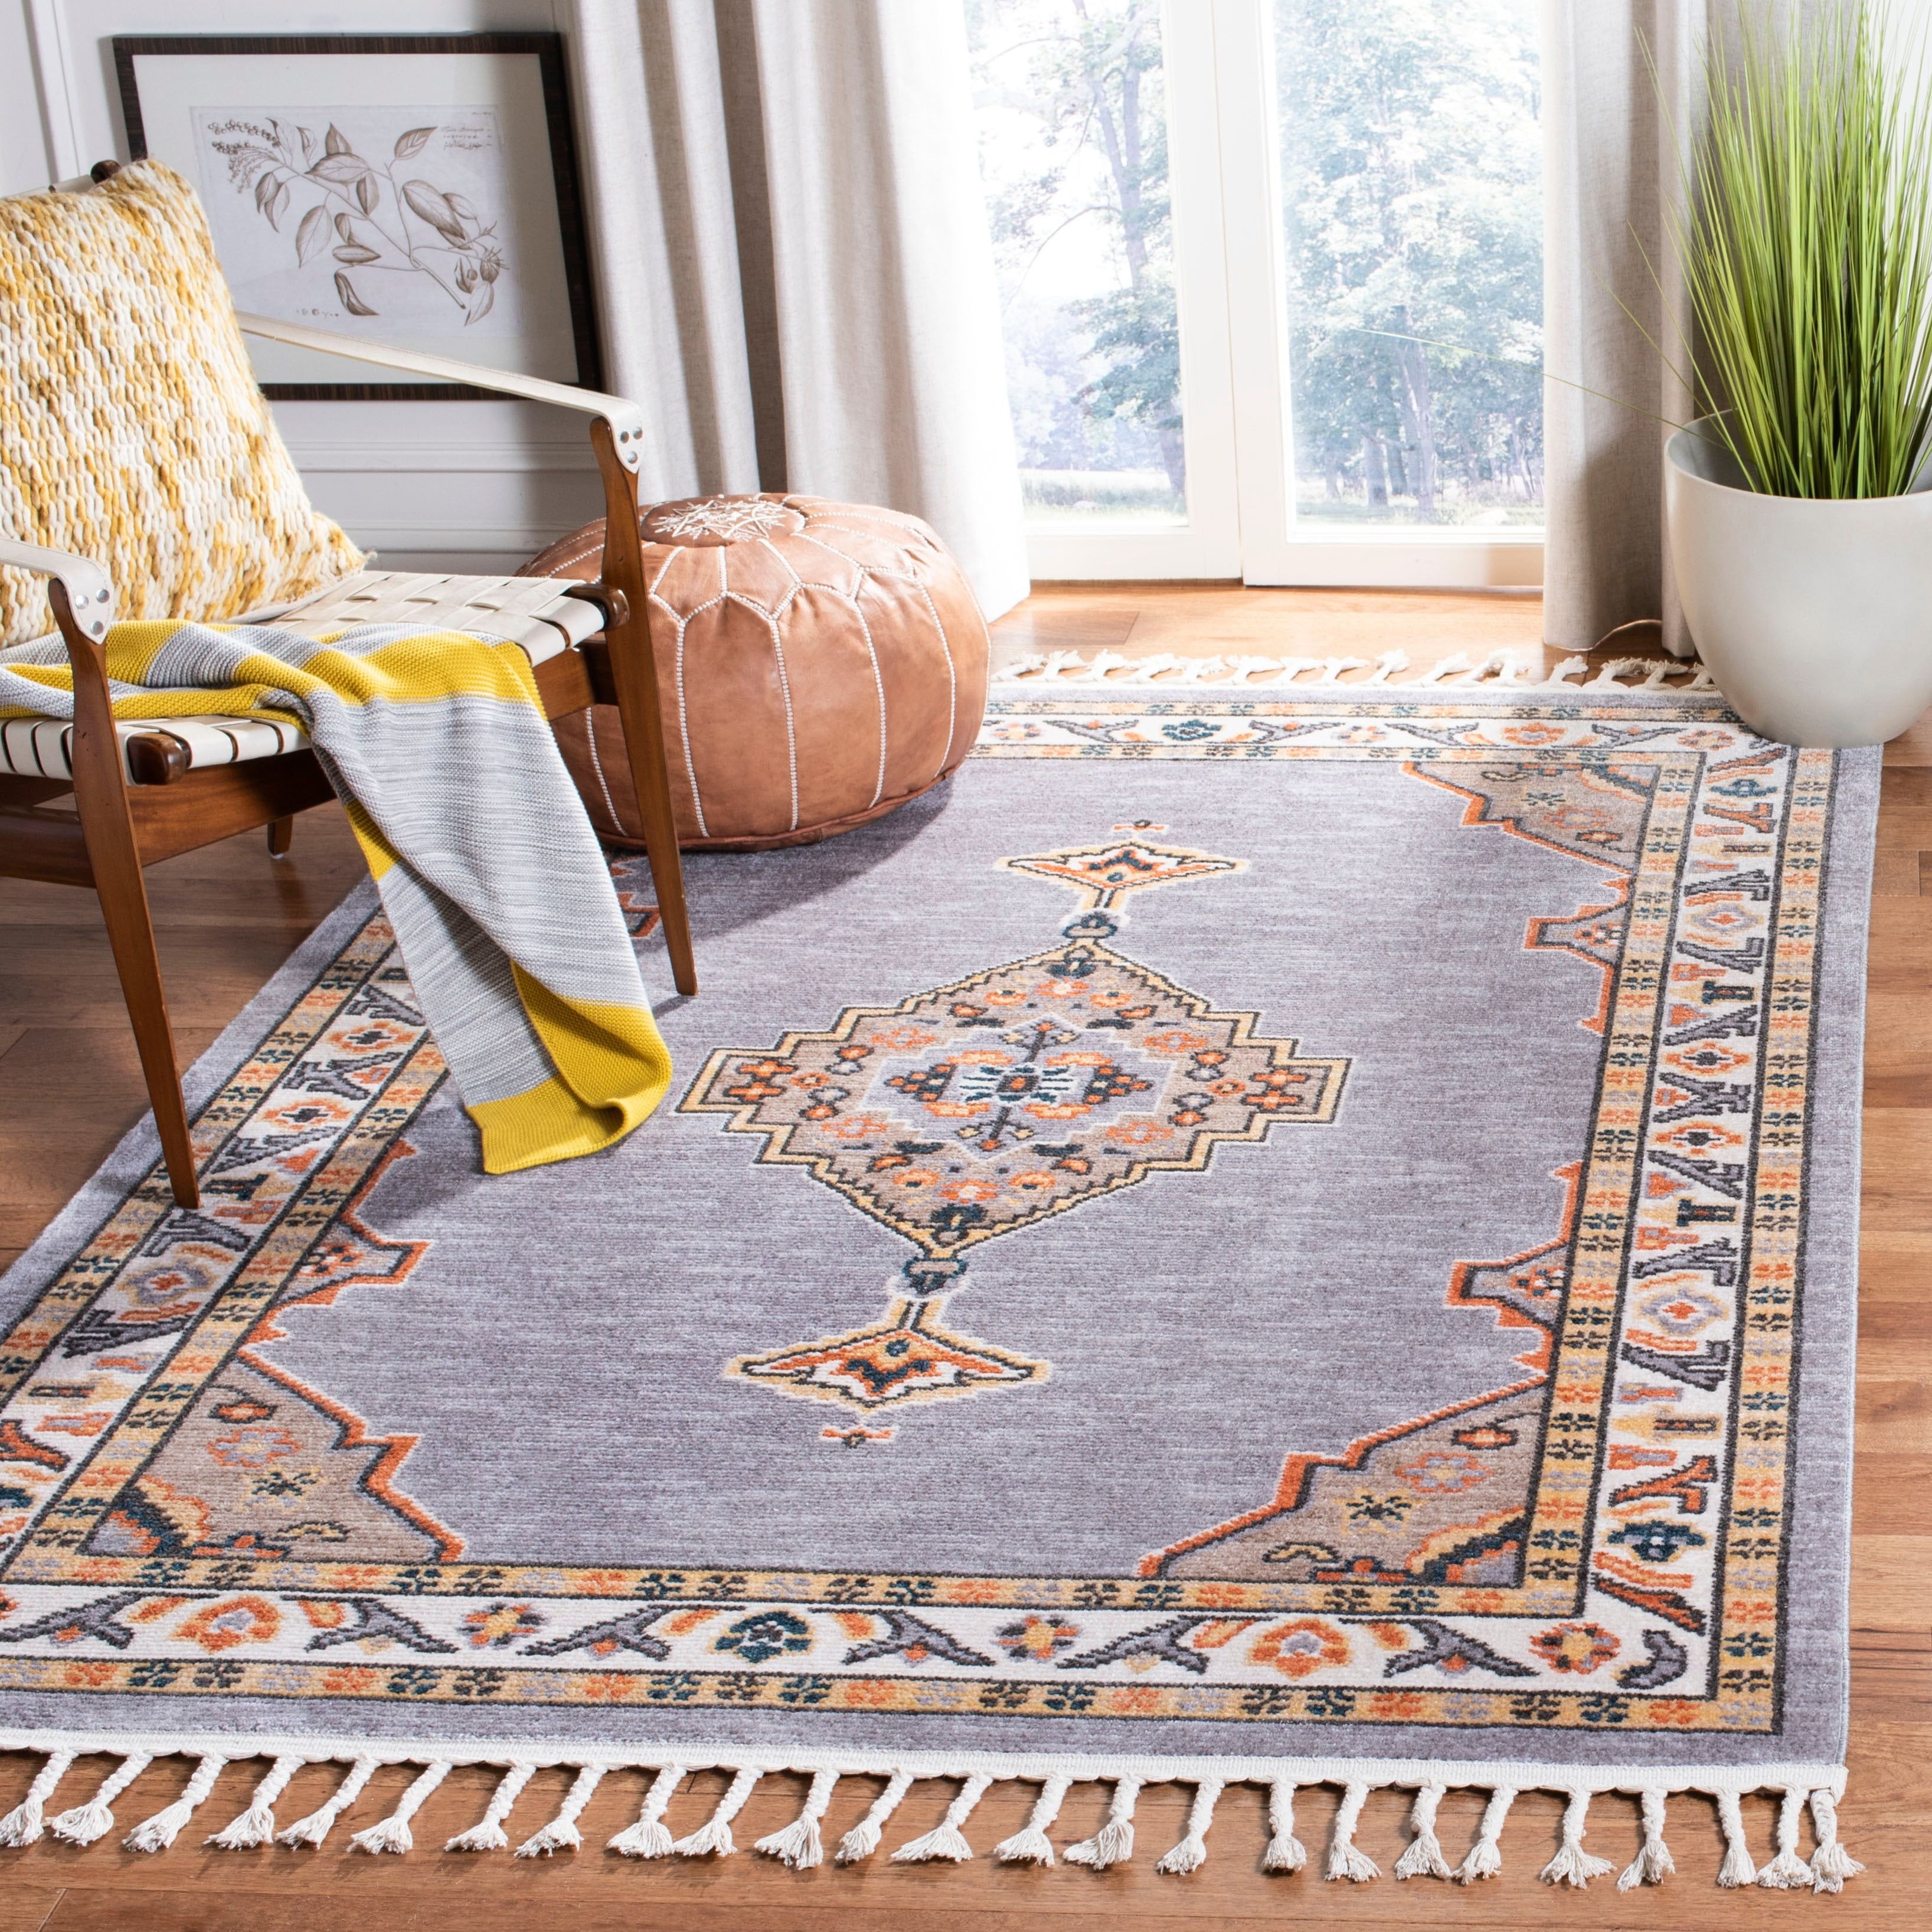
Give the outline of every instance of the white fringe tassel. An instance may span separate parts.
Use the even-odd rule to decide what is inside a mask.
[[[321,1807],[278,1834],[277,1841],[287,1846],[319,1846],[326,1838],[337,1819],[356,1801],[378,1766],[379,1760],[373,1756],[364,1756],[353,1760],[333,1796]]]
[[[560,1850],[577,1850],[582,1845],[581,1834],[576,1821],[605,1774],[606,1767],[595,1764],[582,1766],[554,1819],[515,1849],[514,1856],[521,1858],[550,1855]]]
[[[1727,1850],[1717,1881],[1720,1886],[1729,1888],[1753,1886],[1757,1875],[1748,1850],[1738,1793],[1726,1792],[1717,1796],[1717,1808]]]
[[[1817,1844],[1810,1865],[1814,1893],[1840,1892],[1846,1880],[1864,1870],[1863,1864],[1850,1856],[1839,1840],[1835,1801],[1828,1790],[1813,1790],[1810,1800]]]
[[[820,1822],[827,1808],[840,1774],[836,1770],[820,1770],[814,1773],[801,1812],[791,1825],[755,1841],[754,1850],[776,1858],[792,1870],[808,1869],[821,1863],[824,1854]]]
[[[1064,1855],[1068,1861],[1099,1870],[1131,1858],[1134,1844],[1133,1810],[1143,1780],[1138,1777],[1123,1777],[1115,1783],[1106,1819],[1094,1837],[1067,1848]]]
[[[1412,1841],[1393,1868],[1398,1880],[1424,1876],[1448,1880],[1454,1875],[1444,1858],[1436,1830],[1436,1817],[1445,1790],[1442,1786],[1425,1786],[1418,1790],[1411,1814]]]
[[[44,1833],[44,1807],[77,1754],[71,1750],[59,1750],[51,1754],[32,1782],[21,1803],[0,1820],[0,1846],[24,1846],[36,1842]]]
[[[1216,1804],[1226,1784],[1222,1780],[1207,1778],[1197,1785],[1183,1838],[1156,1862],[1156,1871],[1168,1874],[1186,1874],[1197,1870],[1207,1859],[1205,1836],[1211,1824]]]
[[[843,1836],[836,1856],[838,1863],[850,1863],[863,1860],[876,1852],[881,1840],[884,1826],[914,1781],[913,1773],[896,1769],[863,1819]]]
[[[151,1753],[136,1752],[125,1756],[118,1767],[104,1780],[92,1799],[85,1804],[70,1809],[49,1821],[48,1828],[60,1840],[82,1847],[100,1838],[113,1828],[111,1803],[153,1762]]]
[[[409,1822],[423,1803],[446,1777],[452,1766],[447,1760],[432,1760],[406,1790],[392,1813],[381,1822],[354,1834],[350,1841],[351,1848],[370,1854],[406,1853],[414,1847]]]
[[[1466,1886],[1499,1873],[1503,1865],[1499,1842],[1506,1819],[1518,1793],[1514,1787],[1498,1786],[1491,1792],[1474,1845],[1453,1876]]]
[[[220,1832],[206,1838],[206,1844],[224,1850],[251,1849],[272,1843],[276,1833],[273,1805],[295,1775],[309,1761],[302,1756],[290,1754],[278,1756],[253,1792],[249,1806]]]
[[[508,1848],[508,1840],[504,1825],[518,1796],[534,1774],[536,1766],[530,1764],[512,1765],[502,1775],[482,1818],[475,1826],[446,1841],[445,1850],[462,1852],[479,1852]]]
[[[1758,1871],[1756,1882],[1762,1888],[1780,1889],[1809,1888],[1814,1882],[1810,1866],[1798,1853],[1797,1848],[1801,1821],[1808,1794],[1800,1790],[1787,1789],[1783,1796],[1776,1828],[1776,1853],[1772,1861]]]
[[[976,1774],[968,1778],[948,1808],[938,1826],[898,1849],[892,1856],[894,1862],[925,1862],[937,1859],[956,1862],[970,1862],[974,1855],[961,1828],[994,1780],[986,1774]]]
[[[1583,1848],[1590,1804],[1599,1790],[1634,1790],[1640,1802],[1642,1845],[1616,1881],[1620,1892],[1660,1882],[1676,1869],[1664,1838],[1668,1796],[1672,1790],[1712,1795],[1726,1843],[1719,1886],[1834,1892],[1864,1868],[1840,1843],[1834,1790],[1815,1784],[1824,1767],[1780,1766],[1766,1789],[1780,1793],[1774,1857],[1760,1870],[1753,1865],[1738,1790],[1712,1789],[1730,1778],[1654,1772],[1581,1786],[1555,1778],[1545,1787],[1567,1792],[1558,1849],[1539,1874],[1545,1883],[1582,1888],[1615,1867]],[[1433,1766],[1427,1763],[1320,1766],[1230,1765],[1235,1781],[1265,1784],[1269,1834],[1262,1868],[1273,1873],[1302,1870],[1309,1855],[1294,1832],[1298,1778],[1342,1787],[1324,1864],[1327,1879],[1364,1883],[1382,1874],[1354,1841],[1370,1790],[1387,1784],[1413,1790],[1409,1840],[1393,1869],[1400,1880],[1427,1876],[1471,1884],[1501,1871],[1502,1833],[1518,1787],[1491,1786],[1477,1838],[1460,1866],[1450,1868],[1437,1832],[1440,1808],[1448,1789],[1482,1788],[1480,1767]],[[998,1862],[1053,1867],[1057,1853],[1050,1833],[1081,1771],[1048,1771],[1020,1760],[1006,1772],[894,1768],[866,1814],[838,1843],[838,1863],[861,1862],[879,1850],[884,1828],[920,1777],[956,1779],[958,1786],[938,1825],[892,1853],[894,1862],[966,1862],[975,1856],[963,1828],[989,1788],[1005,1777],[1039,1784],[1025,1826],[994,1848]],[[154,1754],[128,1750],[88,1802],[49,1818],[46,1807],[77,1756],[98,1747],[86,1740],[56,1748],[33,1736],[17,1748],[39,1750],[43,1760],[20,1803],[0,1820],[0,1846],[28,1846],[46,1833],[84,1847],[113,1829],[112,1803],[151,1766]],[[273,1758],[239,1815],[203,1842],[221,1850],[321,1845],[385,1759],[368,1752],[350,1761],[332,1796],[315,1811],[278,1833],[274,1808],[298,1772],[327,1750],[296,1739]],[[706,1822],[689,1835],[674,1840],[665,1814],[689,1769],[674,1762],[655,1768],[636,1821],[607,1841],[610,1851],[633,1858],[728,1856],[737,1850],[730,1828],[766,1771],[741,1763]],[[825,1862],[823,1822],[841,1777],[867,1772],[818,1766],[794,1822],[756,1840],[757,1851],[799,1871]],[[1194,1787],[1184,1833],[1156,1865],[1162,1874],[1186,1874],[1202,1867],[1216,1807],[1228,1781],[1208,1762],[1146,1768]],[[178,1798],[126,1834],[128,1849],[152,1854],[173,1844],[233,1759],[184,1741],[196,1761]],[[1135,1808],[1148,1777],[1125,1772],[1113,1777],[1106,1815],[1097,1832],[1058,1856],[1097,1871],[1130,1859],[1135,1846]],[[580,1763],[554,1817],[514,1849],[523,1858],[581,1848],[580,1816],[614,1763]],[[449,1760],[416,1760],[422,1766],[388,1816],[351,1838],[352,1848],[369,1853],[406,1853],[414,1846],[410,1821],[452,1768]],[[555,1759],[506,1764],[481,1820],[446,1844],[455,1852],[506,1850],[510,1812],[537,1770]],[[1798,1850],[1808,1802],[1816,1842],[1808,1862]]]
[[[1718,688],[1705,666],[1670,659],[1627,657],[1610,658],[1594,668],[1582,656],[1569,657],[1544,674],[1536,650],[1496,650],[1474,661],[1466,653],[1454,653],[1409,680],[1396,682],[1395,674],[1408,669],[1408,660],[1400,650],[1385,652],[1373,663],[1361,658],[1244,656],[1193,658],[1165,652],[1135,659],[1106,649],[1088,657],[1076,650],[1036,653],[1011,662],[994,674],[994,686],[1066,686],[1102,682],[1120,687],[1205,686],[1222,689],[1339,686],[1345,672],[1370,669],[1355,688],[1376,685],[1393,689],[1484,687],[1526,691],[1642,689],[1706,693]]]
[[[1292,1780],[1280,1778],[1270,1784],[1268,1814],[1270,1836],[1263,1857],[1263,1870],[1293,1873],[1303,1868],[1307,1861],[1306,1849],[1294,1834],[1294,1799],[1297,1786]]]
[[[668,1828],[662,1821],[673,1794],[687,1774],[684,1766],[668,1765],[658,1772],[646,1795],[637,1821],[608,1840],[608,1849],[627,1857],[652,1858],[671,1856],[674,1844]]]
[[[221,1755],[211,1754],[202,1756],[178,1799],[136,1827],[123,1841],[126,1849],[146,1853],[158,1852],[170,1846],[191,1818],[194,1812],[209,1794],[227,1760]]]
[[[1630,1891],[1642,1884],[1657,1884],[1676,1871],[1675,1863],[1664,1838],[1667,1794],[1660,1788],[1646,1787],[1640,1796],[1644,1839],[1638,1856],[1618,1876],[1618,1890]]]
[[[687,1857],[728,1856],[737,1850],[730,1830],[730,1823],[742,1808],[764,1773],[754,1767],[739,1768],[732,1782],[709,1821],[700,1829],[674,1843],[672,1850],[677,1855]]]
[[[1543,1882],[1553,1885],[1566,1883],[1576,1888],[1585,1888],[1591,1878],[1607,1875],[1616,1868],[1612,1862],[1584,1851],[1582,1843],[1592,1792],[1586,1789],[1571,1791],[1562,1820],[1560,1849],[1539,1874]]]
[[[1326,1876],[1330,1881],[1346,1880],[1364,1883],[1380,1876],[1380,1868],[1354,1844],[1353,1839],[1370,1787],[1364,1782],[1352,1782],[1347,1784],[1336,1818],[1327,1862]]]
[[[995,1846],[994,1858],[1002,1863],[1030,1863],[1051,1868],[1055,1863],[1054,1852],[1047,1830],[1056,1819],[1073,1781],[1070,1776],[1058,1774],[1046,1778],[1024,1829]]]

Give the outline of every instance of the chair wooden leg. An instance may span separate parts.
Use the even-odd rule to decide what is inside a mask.
[[[286,855],[291,848],[295,820],[292,815],[274,820],[267,826],[267,848],[271,858],[279,859]]]
[[[605,487],[607,510],[602,581],[622,593],[626,608],[625,620],[608,628],[609,660],[662,926],[677,991],[688,996],[698,986],[664,742],[662,706],[649,627],[648,588],[644,578],[639,528],[637,479],[622,466],[608,424],[600,420],[592,427],[592,437]]]
[[[49,587],[50,600],[74,670],[75,727],[70,754],[77,815],[133,1029],[176,1202],[184,1208],[200,1204],[194,1162],[136,832],[128,805],[111,712],[111,700],[100,645],[80,630],[70,610],[64,586],[57,580]]]
[[[130,843],[124,851],[112,849],[117,842],[89,840],[97,889],[176,1203],[183,1207],[196,1207],[200,1198],[193,1151],[144,878]]]

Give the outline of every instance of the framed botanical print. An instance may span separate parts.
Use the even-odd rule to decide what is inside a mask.
[[[446,35],[116,38],[112,43],[130,157],[164,161],[193,182],[207,211],[217,249],[238,309],[535,376],[596,388],[601,380],[574,150],[558,35],[507,33]],[[366,364],[251,338],[257,376],[272,400],[464,398],[484,393],[463,385],[422,381],[370,382]]]

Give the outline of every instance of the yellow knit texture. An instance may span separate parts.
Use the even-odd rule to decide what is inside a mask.
[[[338,525],[314,509],[255,380],[203,213],[187,182],[158,163],[139,162],[91,192],[36,193],[0,200],[0,537],[84,554],[104,565],[115,586],[117,616],[210,620],[304,595],[360,566],[362,556]],[[41,580],[0,568],[0,646],[22,642],[54,628]]]

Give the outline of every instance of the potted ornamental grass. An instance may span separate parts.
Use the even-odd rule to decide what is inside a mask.
[[[1711,60],[1706,124],[1687,156],[1684,206],[1672,233],[1697,327],[1694,389],[1707,413],[1670,439],[1666,452],[1666,524],[1684,615],[1700,654],[1738,713],[1760,734],[1796,744],[1837,746],[1880,742],[1906,729],[1932,700],[1932,105],[1922,41],[1892,44],[1869,0],[1780,39],[1748,26],[1736,67]]]

